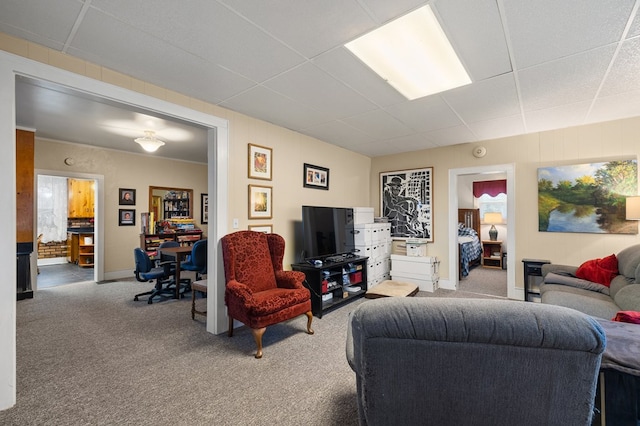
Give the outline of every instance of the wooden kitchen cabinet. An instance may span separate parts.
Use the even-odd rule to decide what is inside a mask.
[[[89,180],[76,179],[68,178],[68,218],[94,218],[94,180]]]

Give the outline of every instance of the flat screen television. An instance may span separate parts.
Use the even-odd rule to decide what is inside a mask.
[[[303,248],[303,259],[320,259],[330,256],[351,253],[354,248],[354,214],[352,208],[346,208],[311,206],[302,206]]]

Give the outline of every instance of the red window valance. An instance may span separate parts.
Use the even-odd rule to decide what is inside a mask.
[[[484,194],[488,194],[492,197],[494,197],[501,193],[507,194],[506,180],[493,180],[491,181],[479,181],[473,182],[473,193],[474,197],[478,198]]]

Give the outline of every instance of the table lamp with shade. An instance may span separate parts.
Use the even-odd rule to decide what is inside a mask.
[[[489,237],[491,241],[497,241],[498,232],[494,224],[499,224],[503,222],[503,218],[501,213],[497,212],[487,212],[484,216],[484,220],[485,224],[490,224],[491,226],[489,233]]]
[[[640,220],[640,196],[632,196],[626,198],[626,220]]]

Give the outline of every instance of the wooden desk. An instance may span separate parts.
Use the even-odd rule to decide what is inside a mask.
[[[183,246],[179,247],[167,247],[159,249],[159,256],[167,256],[176,259],[176,273],[175,277],[176,283],[175,295],[174,298],[179,300],[180,296],[180,283],[181,263],[192,251],[192,247],[188,246]]]

